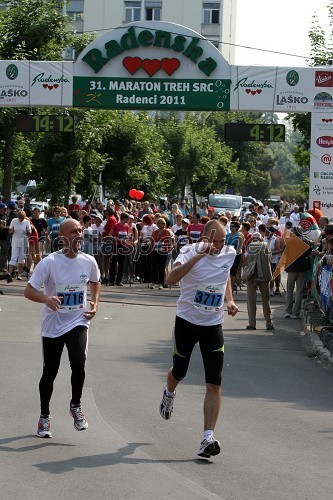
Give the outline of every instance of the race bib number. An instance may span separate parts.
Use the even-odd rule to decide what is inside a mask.
[[[53,224],[52,227],[52,233],[54,234],[58,234],[60,229],[60,224]]]
[[[201,235],[200,231],[190,231],[190,236],[193,242],[197,242],[199,239]]]
[[[69,313],[79,311],[77,310],[85,309],[86,305],[87,286],[83,283],[78,284],[62,285],[57,285],[56,290],[57,295],[61,300],[59,312],[65,313]]]
[[[214,285],[198,284],[194,298],[194,307],[198,308],[204,311],[211,312],[215,312],[219,311],[222,307],[223,287],[222,285]]]

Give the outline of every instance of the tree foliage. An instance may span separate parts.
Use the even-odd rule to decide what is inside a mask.
[[[308,62],[310,66],[322,66],[329,65],[333,58],[333,1],[331,0],[328,6],[328,12],[330,32],[327,38],[323,29],[319,24],[316,16],[314,16],[309,35],[311,46],[310,58]],[[302,138],[299,142],[294,154],[295,161],[299,166],[302,177],[301,186],[301,192],[307,196],[309,183],[310,155],[311,127],[311,112],[304,114],[289,114],[288,119],[292,122],[294,130],[298,130],[302,133]]]

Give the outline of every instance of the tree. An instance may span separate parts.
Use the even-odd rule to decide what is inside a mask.
[[[102,141],[100,152],[106,159],[106,167],[103,173],[103,180],[105,187],[114,193],[124,197],[128,196],[128,191],[132,188],[143,190],[148,198],[151,197],[155,198],[158,194],[166,192],[170,185],[173,178],[169,155],[166,151],[164,140],[154,124],[154,120],[143,113],[137,115],[130,112],[115,112],[109,112],[111,126],[102,133]]]
[[[309,181],[310,155],[311,125],[311,113],[304,114],[289,114],[287,118],[293,124],[294,130],[298,130],[302,133],[302,138],[295,150],[294,157],[296,162],[300,167],[302,178],[301,190],[304,196],[308,197]],[[328,6],[328,10],[329,24],[331,31],[327,40],[323,29],[319,26],[317,17],[313,16],[313,22],[309,34],[311,45],[311,49],[309,61],[309,66],[322,66],[329,65],[333,58],[333,1],[331,0]]]
[[[25,60],[62,60],[64,49],[74,45],[79,51],[91,40],[91,36],[82,35],[78,36],[69,32],[70,20],[63,12],[61,3],[56,0],[8,0],[2,3],[8,4],[6,10],[0,12],[0,59]],[[15,148],[15,117],[20,111],[16,109],[9,109],[3,108],[0,112],[0,125],[4,128],[3,161],[3,191],[6,198],[10,199],[13,180],[13,152]]]
[[[171,156],[174,175],[174,180],[171,188],[173,193],[178,193],[184,199],[187,186],[191,188],[194,204],[196,199],[196,194],[207,196],[211,190],[224,190],[228,187],[237,185],[238,181],[236,164],[231,160],[232,150],[218,141],[216,132],[212,128],[207,126],[200,116],[195,114],[189,114],[181,121],[171,114],[159,121],[159,128],[164,138]]]
[[[274,159],[266,144],[255,142],[229,141],[225,143],[232,149],[232,161],[238,163],[238,181],[237,188],[241,195],[254,195],[259,198],[262,199],[267,197],[271,186],[271,181],[269,171],[274,165]],[[216,113],[211,114],[207,120],[208,125],[212,126],[217,133],[219,140],[224,143],[225,139],[224,129],[225,123],[231,122],[248,123],[263,123],[262,115],[258,113],[248,113],[238,112]],[[273,117],[270,113],[270,121]]]

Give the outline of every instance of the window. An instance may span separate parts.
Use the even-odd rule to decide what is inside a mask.
[[[84,12],[84,0],[72,0],[70,1],[69,1],[66,7],[67,7],[67,12],[71,12],[82,13]]]
[[[213,3],[203,3],[203,20],[204,24],[219,24],[220,14],[220,3],[215,3],[211,2]]]
[[[136,21],[140,21],[141,17],[141,1],[125,1],[125,22],[127,23]]]
[[[146,20],[160,21],[161,19],[162,2],[146,1],[145,2]]]

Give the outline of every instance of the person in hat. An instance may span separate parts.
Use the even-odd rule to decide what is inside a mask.
[[[266,227],[265,240],[269,245],[271,253],[271,270],[273,275],[278,265],[280,259],[283,253],[285,246],[284,239],[276,233],[279,231],[277,226],[270,225]],[[276,278],[271,280],[270,285],[270,296],[280,295],[281,273]],[[275,285],[275,292],[274,289],[274,283]]]
[[[259,288],[261,296],[264,317],[266,322],[266,330],[274,330],[274,328],[271,317],[270,299],[269,288],[269,284],[272,278],[271,265],[271,252],[268,243],[263,241],[262,235],[258,232],[254,232],[248,244],[246,253],[245,254],[245,264],[250,264],[254,259],[256,262],[256,266],[254,274],[247,282],[247,307],[249,322],[248,326],[245,328],[248,330],[256,330],[257,310],[257,288]]]

